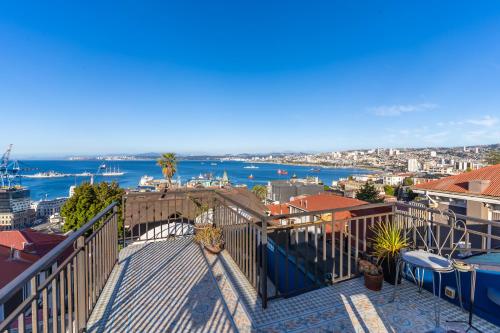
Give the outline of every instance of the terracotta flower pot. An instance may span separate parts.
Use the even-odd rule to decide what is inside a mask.
[[[365,286],[369,289],[373,291],[380,291],[382,288],[384,277],[382,273],[378,275],[374,275],[366,274],[365,272],[364,277]]]
[[[222,246],[215,246],[204,244],[204,248],[209,252],[213,254],[218,254],[223,250]]]

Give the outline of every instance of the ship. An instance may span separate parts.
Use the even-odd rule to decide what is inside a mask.
[[[313,168],[311,169],[310,170],[310,171],[315,172],[319,172],[322,170],[319,168]]]
[[[248,166],[244,166],[244,169],[258,169],[259,167],[254,165],[250,165]]]
[[[89,177],[93,175],[92,173],[85,171],[87,172],[85,172],[74,174],[75,177]]]
[[[288,175],[288,171],[286,170],[278,169],[277,172],[279,175]]]
[[[118,168],[114,167],[115,168],[108,168],[103,172],[100,174],[103,176],[123,176],[125,173],[121,171],[120,170],[118,166]]]
[[[54,171],[48,171],[46,172],[42,172],[31,175],[26,175],[23,177],[30,178],[56,178],[67,177],[70,175],[61,173]]]
[[[217,163],[213,162],[211,163],[210,164],[210,165],[215,166],[217,166]]]
[[[142,176],[139,182],[139,186],[146,186],[151,185],[154,179],[152,176],[151,176],[146,175]]]
[[[254,178],[253,174],[250,174],[248,177],[248,179],[253,179]]]

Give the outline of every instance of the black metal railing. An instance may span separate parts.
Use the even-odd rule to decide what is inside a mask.
[[[123,204],[124,226],[121,243],[125,245],[139,241],[154,241],[173,237],[193,235],[199,225],[212,224],[221,228],[226,249],[254,289],[261,295],[267,295],[267,280],[262,277],[267,276],[266,247],[267,235],[265,225],[267,216],[262,212],[258,212],[250,208],[248,204],[236,200],[222,190],[202,189],[182,189],[167,192],[131,193],[124,196]],[[263,307],[267,305],[267,297],[262,297]]]
[[[118,258],[118,216],[117,203],[112,203],[81,228],[69,235],[66,239],[0,290],[0,304],[6,304],[21,292],[27,295],[0,324],[0,332],[7,332],[11,331],[20,332],[80,332],[84,330],[88,319]]]

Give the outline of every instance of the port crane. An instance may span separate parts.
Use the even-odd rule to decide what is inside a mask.
[[[13,181],[15,178],[19,176],[20,167],[18,161],[10,161],[10,156],[12,149],[13,144],[9,144],[8,148],[2,156],[0,162],[0,179],[2,187],[12,187]]]

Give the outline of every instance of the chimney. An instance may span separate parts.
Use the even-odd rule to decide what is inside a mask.
[[[307,209],[307,200],[304,200],[305,204],[305,208]]]
[[[472,193],[476,194],[480,194],[486,190],[489,186],[490,184],[490,180],[470,180],[468,184],[468,190]]]

